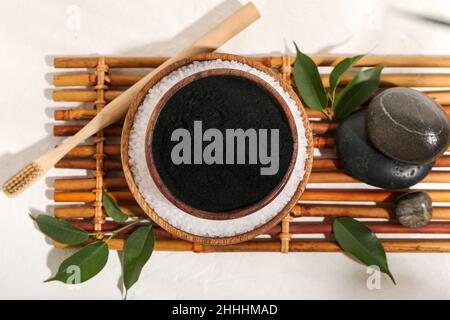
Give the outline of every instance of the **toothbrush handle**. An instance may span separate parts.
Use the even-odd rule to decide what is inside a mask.
[[[38,178],[42,176],[72,149],[99,131],[121,119],[126,113],[132,100],[147,82],[157,73],[168,65],[178,60],[194,55],[213,51],[219,47],[251,24],[261,16],[253,4],[250,2],[228,17],[191,44],[155,69],[103,108],[92,120],[73,136],[65,140],[61,145],[45,154],[31,163],[28,167],[34,169],[32,179],[24,174],[31,175],[29,170],[23,171],[25,168],[13,176],[5,183],[4,188],[11,185],[15,185],[20,181],[22,191]],[[19,193],[18,192],[10,195],[13,196]]]
[[[253,3],[249,2],[241,8],[218,24],[190,45],[172,57],[156,68],[107,105],[86,125],[76,134],[68,139],[62,144],[42,157],[43,159],[38,163],[45,163],[50,168],[72,149],[97,132],[114,123],[121,119],[126,113],[131,102],[146,83],[156,74],[165,67],[174,62],[197,54],[211,52],[215,50],[251,24],[261,16]]]

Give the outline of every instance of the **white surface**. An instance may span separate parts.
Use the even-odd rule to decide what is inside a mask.
[[[307,142],[304,125],[297,104],[275,78],[248,65],[234,61],[213,60],[207,61],[195,62],[175,70],[163,78],[151,88],[136,112],[130,134],[128,151],[130,167],[135,182],[142,196],[150,207],[165,221],[172,226],[187,233],[210,238],[220,238],[240,235],[254,230],[268,222],[278,215],[292,198],[304,176],[307,156]],[[180,209],[168,200],[161,192],[150,174],[146,158],[146,129],[154,109],[163,96],[178,83],[188,77],[203,71],[221,68],[239,70],[252,74],[268,84],[279,94],[289,108],[293,118],[297,132],[298,150],[292,173],[286,184],[276,197],[264,207],[246,216],[228,220],[214,220],[196,217]]]
[[[11,172],[58,142],[51,136],[52,110],[69,104],[52,104],[49,99],[49,74],[55,71],[49,65],[50,55],[100,53],[146,55],[171,54],[181,45],[186,43],[214,22],[211,16],[225,16],[236,4],[231,1],[122,1],[116,0],[104,1],[18,1],[2,2],[0,26],[2,72],[0,102],[2,113],[0,120],[0,181],[4,180]],[[450,254],[389,254],[390,267],[399,284],[395,287],[386,278],[382,279],[380,291],[366,288],[367,270],[341,254],[303,253],[284,255],[275,253],[227,254],[155,253],[137,285],[130,291],[129,298],[171,299],[178,298],[323,298],[450,298]],[[450,28],[412,19],[399,14],[394,8],[430,14],[450,20],[450,3],[446,1],[268,1],[255,1],[264,17],[223,47],[222,51],[234,53],[282,53],[292,49],[291,41],[295,40],[307,52],[357,53],[450,54]],[[52,177],[61,173],[54,171],[19,198],[12,200],[0,195],[0,210],[3,222],[0,234],[0,298],[121,298],[117,285],[121,271],[116,252],[110,255],[110,261],[100,275],[77,289],[71,289],[59,283],[42,283],[70,252],[54,250],[32,224],[27,212],[45,212],[51,203],[49,187]],[[200,23],[193,23],[211,9],[214,13]],[[80,20],[74,19],[79,11]]]

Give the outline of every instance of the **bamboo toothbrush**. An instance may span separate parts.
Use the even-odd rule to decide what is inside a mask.
[[[114,123],[124,116],[132,100],[141,89],[155,74],[168,65],[176,61],[196,54],[212,52],[248,26],[260,17],[259,12],[253,4],[250,2],[228,17],[186,48],[155,69],[111,102],[75,135],[67,139],[64,143],[30,163],[4,183],[3,188],[4,193],[11,197],[16,196],[41,177],[73,148],[100,130]]]

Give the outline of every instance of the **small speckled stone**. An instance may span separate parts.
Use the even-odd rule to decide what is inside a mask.
[[[395,204],[395,209],[394,209],[397,220],[404,226],[414,228],[423,226],[427,224],[430,220],[432,216],[432,201],[428,193],[421,191],[416,191],[404,194],[397,198]]]
[[[433,166],[433,163],[421,165],[403,163],[387,157],[372,146],[367,137],[364,123],[365,113],[365,109],[354,113],[342,121],[335,135],[336,153],[341,166],[348,174],[361,181],[374,186],[387,189],[397,189],[409,187],[417,183],[425,177]]]
[[[450,129],[448,116],[444,110],[430,98],[419,91],[408,88],[391,88],[381,93],[372,100],[367,110],[366,119],[367,133],[373,145],[387,156],[403,162],[420,164],[432,162],[445,152],[450,142]]]

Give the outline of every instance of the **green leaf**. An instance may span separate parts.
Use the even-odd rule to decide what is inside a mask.
[[[154,249],[155,239],[152,226],[142,226],[137,229],[130,235],[126,241],[124,249],[124,276],[123,274],[125,288],[128,290],[138,281],[141,271],[144,266],[149,259]]]
[[[340,247],[346,252],[350,254],[367,266],[378,266],[380,270],[388,275],[395,285],[395,280],[388,267],[387,259],[384,248],[379,240],[373,232],[364,224],[350,217],[340,217],[333,220],[333,232],[336,240]]]
[[[60,281],[69,284],[73,284],[82,283],[92,278],[102,270],[106,264],[108,259],[109,251],[107,244],[104,242],[94,242],[84,247],[74,254],[62,262],[58,270],[58,273],[44,282],[55,281]]]
[[[341,80],[343,75],[358,61],[365,55],[356,55],[358,56],[349,57],[344,59],[337,64],[332,71],[329,78],[330,86],[330,91],[333,97],[335,96],[335,91]]]
[[[103,200],[102,198],[103,205],[108,216],[112,218],[114,221],[119,222],[125,222],[128,218],[128,216],[122,212],[115,200],[109,195],[105,192],[104,194],[103,192]]]
[[[340,120],[344,118],[354,111],[357,108],[362,105],[379,86],[381,70],[384,68],[380,67],[376,67],[359,72],[355,77],[336,97],[334,105],[335,115],[336,119]]]
[[[293,73],[297,89],[306,105],[311,108],[318,111],[323,111],[327,107],[328,99],[317,67],[312,59],[300,51],[294,41],[297,52],[296,60],[294,64]]]
[[[57,219],[53,217],[45,215],[40,215],[35,218],[31,217],[37,224],[40,230],[46,235],[52,239],[61,243],[71,245],[76,245],[84,242],[90,237],[89,233],[84,230],[74,226],[68,222],[64,220]]]

